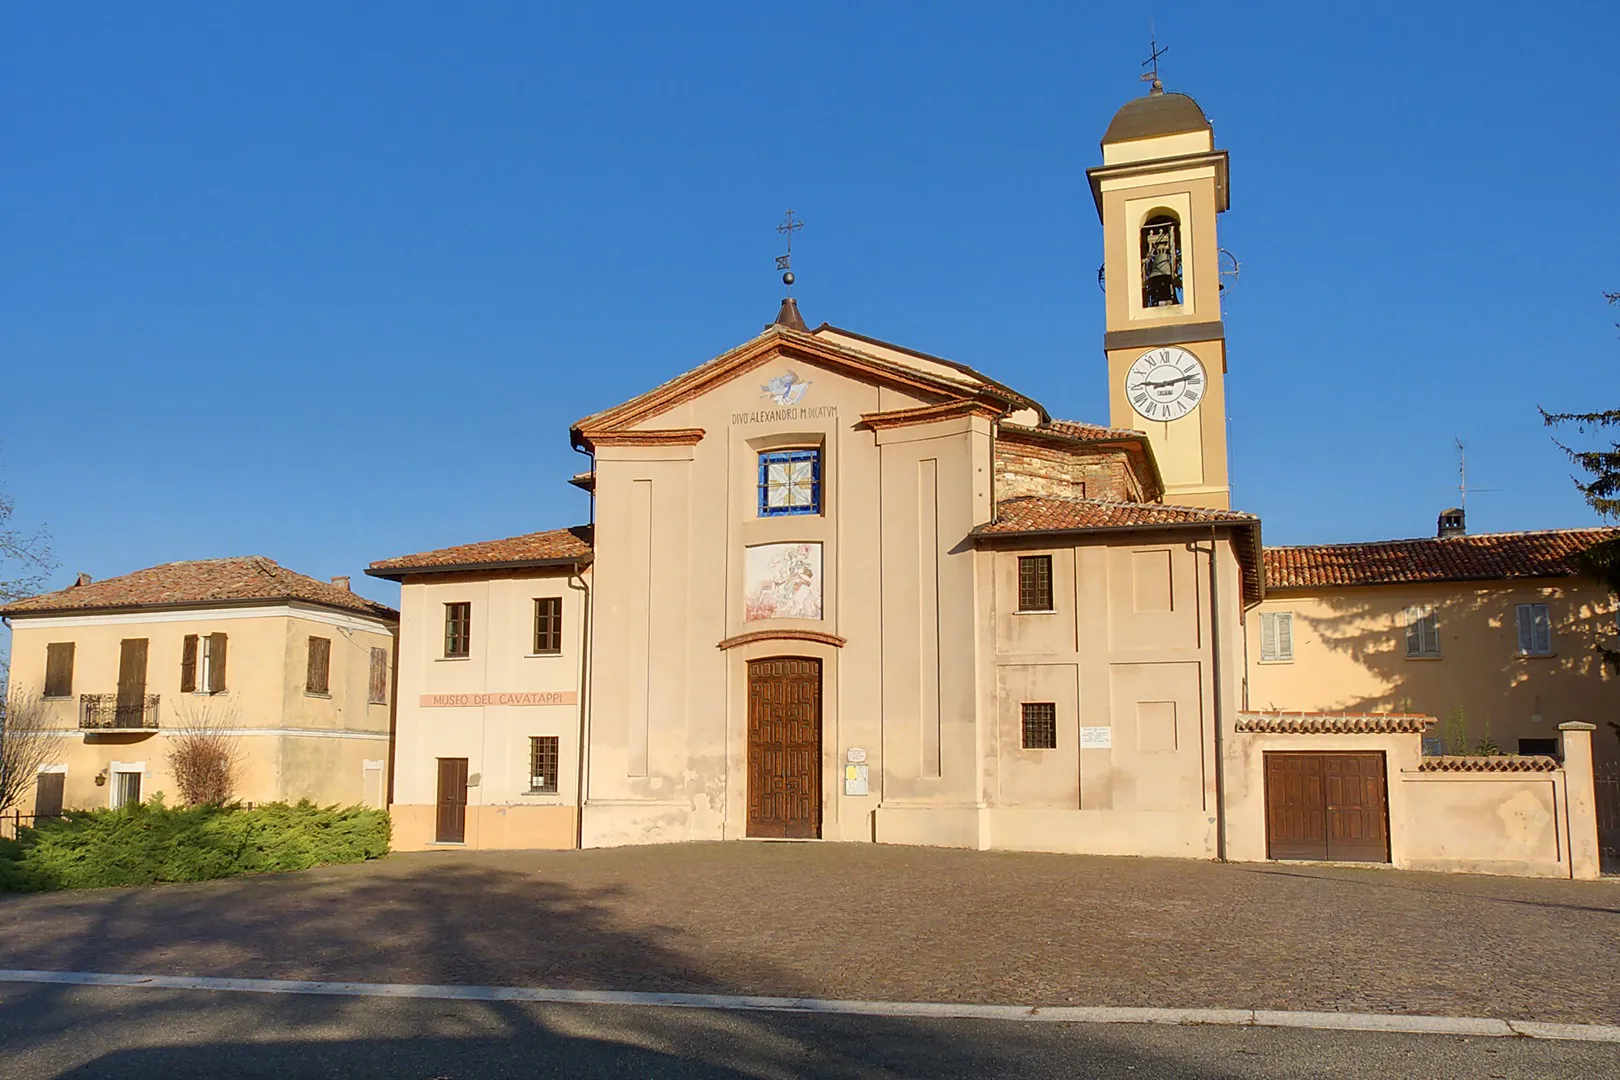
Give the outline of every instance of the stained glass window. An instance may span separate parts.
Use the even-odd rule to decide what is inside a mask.
[[[764,452],[759,455],[759,515],[764,516],[820,513],[820,451],[816,449]]]

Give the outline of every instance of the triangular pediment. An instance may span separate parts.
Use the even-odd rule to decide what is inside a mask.
[[[637,430],[646,432],[661,425],[650,422],[760,368],[779,363],[794,364],[895,390],[922,405],[942,405],[959,402],[975,403],[998,414],[1027,409],[1033,404],[1021,395],[964,369],[958,370],[932,358],[911,362],[898,348],[864,349],[848,335],[822,335],[773,324],[757,337],[622,404],[581,419],[572,426],[575,445],[588,445],[598,437]]]

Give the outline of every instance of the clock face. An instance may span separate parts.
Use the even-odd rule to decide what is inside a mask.
[[[1145,419],[1157,421],[1173,421],[1186,416],[1200,403],[1207,384],[1205,369],[1197,357],[1187,350],[1172,345],[1148,351],[1135,360],[1126,373],[1125,390],[1134,410]]]

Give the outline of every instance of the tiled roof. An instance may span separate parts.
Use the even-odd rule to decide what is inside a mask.
[[[1260,561],[1260,520],[1253,515],[1235,511],[1157,504],[1054,497],[1022,496],[998,501],[995,520],[978,526],[971,532],[974,537],[989,538],[1119,529],[1181,527],[1205,524],[1234,526],[1247,536],[1234,545],[1242,572],[1244,600],[1257,604],[1263,597]]]
[[[1114,502],[1101,500],[1024,496],[998,502],[996,520],[976,527],[973,531],[977,535],[1140,527],[1173,526],[1203,523],[1254,525],[1259,522],[1255,516],[1240,512],[1149,503]]]
[[[177,606],[204,607],[213,604],[273,603],[293,601],[346,610],[391,621],[398,619],[396,610],[366,599],[347,589],[294,572],[263,556],[242,557],[170,563],[14,602],[0,611],[5,616],[53,613],[67,613]]]
[[[1620,537],[1620,528],[1592,528],[1489,534],[1345,544],[1266,548],[1263,554],[1267,589],[1305,588],[1403,583],[1573,576],[1580,572],[1574,556],[1594,545]]]
[[[589,561],[592,552],[590,526],[576,526],[527,534],[503,539],[473,543],[375,561],[366,572],[372,576],[397,579],[412,571],[432,572],[462,569],[482,569],[529,566],[540,564]]]
[[[1496,756],[1437,756],[1425,757],[1420,760],[1419,771],[1426,772],[1550,772],[1560,769],[1559,761],[1551,756],[1500,755]]]
[[[1311,712],[1288,711],[1284,712],[1240,712],[1235,728],[1237,732],[1295,734],[1359,734],[1420,733],[1437,722],[1435,717],[1419,714],[1383,713]]]
[[[1060,419],[1053,419],[1035,429],[1085,441],[1110,441],[1126,439],[1146,439],[1145,432],[1129,429],[1115,429],[1085,422]]]

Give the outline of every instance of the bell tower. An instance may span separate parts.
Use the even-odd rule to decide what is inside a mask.
[[[1150,93],[1126,103],[1115,115],[1101,141],[1102,163],[1086,173],[1104,230],[1105,342],[1110,385],[1110,425],[1146,431],[1163,475],[1166,503],[1217,508],[1229,508],[1224,377],[1226,369],[1216,217],[1228,207],[1228,153],[1214,148],[1211,124],[1190,96],[1165,92],[1155,77]]]

